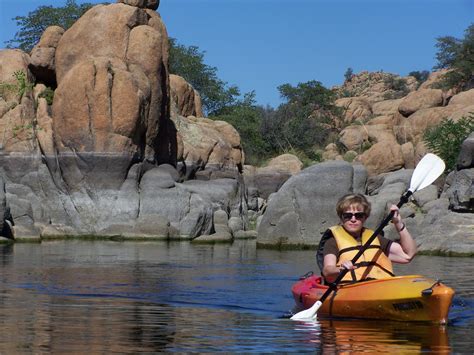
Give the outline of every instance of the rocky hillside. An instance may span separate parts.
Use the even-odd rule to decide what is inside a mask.
[[[363,72],[354,76],[342,86],[334,88],[340,97],[335,103],[345,111],[337,144],[331,144],[327,146],[324,155],[325,160],[338,159],[344,159],[344,153],[366,166],[370,175],[374,175],[397,170],[401,168],[413,168],[416,163],[428,151],[423,141],[423,134],[427,129],[440,123],[443,118],[449,118],[455,121],[474,112],[474,89],[458,93],[452,90],[446,91],[434,88],[443,72],[435,72],[431,74],[427,81],[420,85],[414,77],[406,77],[402,78],[391,74],[380,72],[373,73]]]

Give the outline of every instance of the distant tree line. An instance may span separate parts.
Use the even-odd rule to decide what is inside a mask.
[[[293,152],[307,165],[321,160],[322,149],[330,142],[335,141],[337,131],[335,125],[341,118],[342,112],[334,103],[337,98],[334,92],[324,87],[319,81],[313,80],[295,85],[284,84],[277,87],[284,102],[276,108],[257,105],[254,91],[242,94],[237,86],[229,84],[218,77],[217,68],[205,64],[205,53],[196,46],[187,46],[180,43],[174,38],[170,38],[170,72],[182,76],[200,93],[205,114],[212,119],[228,121],[240,132],[242,145],[246,154],[246,163],[259,165],[271,157],[286,152]],[[43,32],[48,26],[57,25],[67,29],[93,5],[89,3],[77,4],[75,0],[67,0],[64,7],[40,6],[26,16],[15,16],[19,30],[14,38],[6,43],[9,47],[16,47],[29,52],[39,40]],[[443,87],[474,87],[474,23],[466,29],[463,40],[452,37],[441,37],[437,39],[437,64],[434,69],[450,69],[442,82]],[[414,71],[409,74],[414,76],[420,83],[428,78],[429,71]],[[345,82],[352,81],[353,71],[350,67],[344,74]],[[397,88],[403,84],[395,81],[391,85]]]

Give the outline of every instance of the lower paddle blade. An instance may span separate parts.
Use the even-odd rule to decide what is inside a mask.
[[[431,184],[442,174],[445,169],[445,164],[443,160],[434,154],[428,153],[423,157],[417,165],[415,169],[411,178],[409,190],[413,193]]]
[[[297,313],[290,318],[292,320],[304,321],[305,320],[315,320],[317,317],[317,312],[319,308],[320,308],[322,304],[320,301],[316,301],[311,308],[302,311]]]

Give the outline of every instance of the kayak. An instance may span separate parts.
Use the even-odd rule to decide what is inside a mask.
[[[318,318],[350,318],[381,319],[401,321],[419,321],[446,324],[448,319],[448,315],[454,293],[453,289],[436,280],[419,275],[409,275],[352,283],[339,284],[336,290],[332,292],[317,311]],[[310,308],[328,290],[328,286],[322,284],[322,277],[312,275],[302,278],[292,286],[292,291],[296,304],[295,310],[300,311]]]

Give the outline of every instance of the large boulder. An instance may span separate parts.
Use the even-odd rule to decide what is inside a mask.
[[[303,164],[300,159],[296,156],[292,154],[283,154],[273,158],[267,163],[267,168],[285,172],[289,172],[292,175],[299,173],[303,167]]]
[[[461,146],[460,153],[458,157],[457,162],[458,169],[462,169],[473,168],[474,166],[474,132],[472,132],[463,142]]]
[[[300,173],[303,166],[303,164],[298,157],[292,154],[282,154],[270,160],[266,166],[260,167],[245,165],[243,173],[245,185],[247,187],[249,200],[252,205],[254,210],[257,210],[258,204],[257,199],[260,198],[267,199],[272,193],[277,192],[284,183],[293,175]]]
[[[418,251],[432,254],[436,254],[456,256],[474,256],[474,234],[472,224],[473,217],[472,213],[455,213],[442,208],[431,208],[423,219],[419,221],[417,229],[419,233],[414,234],[417,245]]]
[[[226,122],[222,121],[215,121],[205,118],[197,118],[193,116],[186,117],[182,116],[175,116],[173,119],[180,138],[178,141],[183,145],[177,149],[182,152],[182,156],[178,157],[179,160],[183,160],[188,168],[195,170],[210,168],[225,170],[242,170],[243,164],[243,152],[240,143],[240,136],[233,126]]]
[[[119,189],[133,161],[145,159],[152,162],[172,162],[172,156],[176,149],[176,138],[167,134],[167,129],[170,125],[169,117],[168,60],[168,37],[160,17],[156,12],[122,4],[97,5],[84,14],[60,39],[56,52],[56,69],[58,84],[55,94],[52,111],[54,138],[57,156],[46,157],[52,171],[60,170],[68,188],[73,191],[99,190],[105,188]]]
[[[448,118],[463,107],[454,104],[453,106],[437,107],[421,109],[410,115],[410,117],[402,121],[398,127],[396,127],[396,133],[399,140],[403,142],[410,141],[415,145],[419,142],[423,140],[423,135],[425,131],[431,127],[438,125],[444,118]]]
[[[474,168],[473,168],[450,172],[446,180],[446,187],[445,196],[450,200],[450,209],[456,212],[465,212],[474,213]]]
[[[400,104],[403,100],[402,98],[399,99],[385,100],[377,102],[372,104],[372,111],[375,116],[384,115],[389,115],[394,114],[398,112],[398,108]]]
[[[269,199],[267,208],[258,227],[258,233],[257,242],[262,245],[276,245],[282,247],[288,246],[309,245],[314,246],[318,244],[322,233],[329,227],[337,223],[337,216],[335,212],[335,205],[338,199],[346,193],[353,191],[357,175],[362,172],[356,169],[349,163],[341,161],[331,161],[314,165],[293,176]]]
[[[343,144],[346,149],[349,150],[360,151],[362,148],[365,142],[368,142],[369,136],[368,131],[366,127],[361,125],[352,125],[343,129],[340,133],[339,138],[339,142]]]
[[[439,85],[443,78],[443,76],[450,70],[444,69],[441,70],[433,72],[430,73],[426,81],[425,81],[419,86],[419,90],[429,89],[433,89],[437,86]]]
[[[398,110],[403,116],[407,117],[419,110],[434,107],[441,106],[443,103],[443,94],[442,90],[438,89],[423,89],[425,90],[420,90],[409,93],[402,101],[399,106]]]
[[[170,77],[170,90],[172,102],[171,101],[171,106],[173,113],[186,117],[188,116],[203,117],[202,106],[200,96],[198,92],[183,78],[177,75],[171,74]]]
[[[266,167],[259,168],[245,164],[243,173],[245,185],[249,191],[252,190],[255,198],[259,197],[265,199],[267,199],[272,193],[277,192],[280,188],[292,175],[289,171],[283,171],[278,169],[274,169]]]
[[[374,175],[397,170],[405,166],[404,156],[400,145],[397,141],[390,126],[383,124],[378,125],[368,125],[367,127],[368,136],[371,142],[375,142],[372,146],[357,157],[357,161],[361,162],[367,169],[370,175]]]
[[[335,101],[335,105],[343,109],[344,123],[351,123],[356,120],[366,120],[372,116],[372,108],[370,104],[366,99],[357,97],[352,97],[348,98],[342,98]]]
[[[448,105],[455,105],[470,106],[474,105],[474,89],[472,89],[467,91],[461,92],[453,96],[450,100]]]

